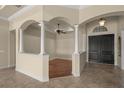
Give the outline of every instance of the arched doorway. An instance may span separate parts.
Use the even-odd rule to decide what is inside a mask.
[[[50,55],[49,68],[49,77],[52,78],[58,77],[67,76],[72,74],[72,54],[74,51],[74,31],[73,27],[69,24],[67,20],[69,19],[62,17],[56,17],[52,19],[46,24],[46,41],[47,39],[46,48],[46,52]],[[60,30],[60,32],[56,32],[59,30]]]
[[[105,14],[107,15],[103,15],[96,17],[92,18],[88,20],[83,23],[82,24],[82,25],[85,24],[86,30],[85,35],[87,35],[85,43],[86,47],[87,55],[87,63],[89,60],[89,37],[94,36],[98,36],[107,35],[105,36],[109,35],[113,35],[114,45],[114,52],[112,53],[114,58],[114,64],[115,66],[119,66],[120,68],[119,64],[120,66],[120,62],[119,59],[120,61],[119,54],[120,54],[119,49],[118,40],[119,42],[118,37],[120,36],[121,30],[120,28],[121,24],[120,26],[120,21],[123,21],[119,18],[123,17],[123,15],[118,15],[118,16],[116,15],[110,16],[110,14]],[[106,20],[105,26],[107,27],[108,31],[102,32],[93,32],[94,29],[99,26],[99,19],[101,18],[105,18]]]

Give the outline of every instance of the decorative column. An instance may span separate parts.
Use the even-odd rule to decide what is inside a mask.
[[[49,55],[45,53],[45,26],[43,20],[41,23],[41,43],[40,41],[41,45],[41,49],[40,53],[41,57],[41,72],[42,70],[41,75],[41,80],[42,82],[46,82],[49,81]]]
[[[74,77],[79,77],[80,75],[80,59],[79,46],[79,36],[78,25],[76,25],[78,24],[74,25],[75,33],[75,50],[73,54],[72,55],[72,73]]]
[[[74,25],[75,31],[75,53],[79,53],[79,36],[78,25]]]
[[[20,39],[19,46],[19,52],[23,52],[23,33],[22,29],[19,29],[19,35]]]
[[[45,54],[45,31],[44,22],[42,20],[41,25],[41,47],[40,52],[41,54]]]

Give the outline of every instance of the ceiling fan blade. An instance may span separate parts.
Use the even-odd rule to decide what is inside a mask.
[[[23,6],[21,5],[15,5],[15,7],[19,8]]]
[[[61,33],[66,34],[66,32],[65,31],[61,31]]]

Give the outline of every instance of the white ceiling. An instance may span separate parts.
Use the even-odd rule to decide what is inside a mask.
[[[27,5],[22,5],[22,6],[18,8],[14,5],[6,5],[4,8],[0,9],[0,18],[7,19],[13,15],[17,13],[15,12],[17,12],[23,8],[27,7],[25,6],[31,7]],[[89,5],[63,5],[61,6],[75,9],[83,9],[89,7]],[[1,6],[1,5],[0,4],[0,6]]]
[[[22,6],[18,8],[14,5],[6,5],[4,8],[0,9],[0,17],[3,18],[8,19],[8,17],[12,16],[12,15],[21,9],[25,7],[23,4]]]

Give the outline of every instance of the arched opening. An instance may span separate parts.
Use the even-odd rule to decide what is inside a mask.
[[[19,37],[20,41],[20,47],[19,45],[20,52],[27,53],[35,54],[39,54],[41,49],[40,48],[40,43],[41,33],[40,35],[41,31],[41,28],[39,24],[40,23],[33,20],[30,20],[26,22],[20,27],[20,34],[19,32],[20,39]]]
[[[74,51],[74,31],[73,27],[69,24],[66,18],[61,17],[57,17],[52,19],[46,24],[46,42],[47,42],[45,46],[46,46],[46,51],[49,55],[50,56],[49,67],[49,77],[52,78],[58,77],[67,76],[72,74],[72,54]],[[60,33],[57,32],[57,30],[60,30]],[[59,28],[58,26],[59,23]]]
[[[48,81],[49,79],[48,73],[49,68],[48,67],[49,55],[45,54],[45,48],[44,50],[45,46],[44,48],[45,42],[45,31],[44,26],[45,26],[43,21],[41,22],[40,23],[34,20],[29,20],[25,22],[20,26],[20,28],[18,30],[17,34],[16,32],[16,37],[18,37],[16,42],[18,47],[16,48],[19,48],[18,52],[16,52],[16,70],[27,75],[32,77],[36,79],[45,82],[43,81]]]

